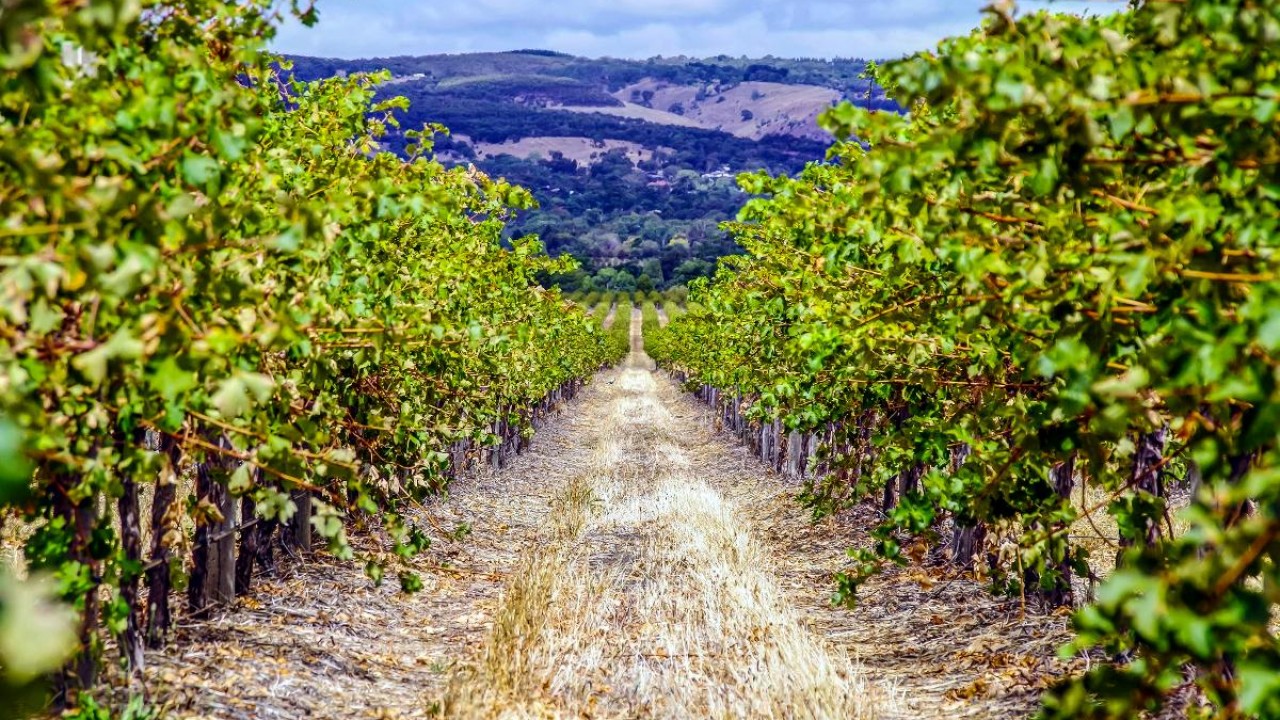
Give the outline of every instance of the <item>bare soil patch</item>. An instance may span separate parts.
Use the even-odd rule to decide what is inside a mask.
[[[536,156],[549,159],[554,152],[559,152],[566,158],[587,166],[594,165],[607,153],[613,150],[622,150],[633,163],[651,160],[655,151],[633,142],[613,140],[599,140],[583,137],[546,137],[524,138],[500,143],[487,143],[473,142],[473,147],[481,158],[492,158],[505,154],[520,158],[530,158]]]

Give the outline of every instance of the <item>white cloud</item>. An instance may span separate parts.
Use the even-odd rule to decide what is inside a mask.
[[[979,23],[982,0],[431,0],[319,0],[320,24],[311,30],[290,22],[281,30],[274,47],[281,52],[334,57],[364,57],[543,48],[579,55],[646,58],[658,55],[714,56],[719,55],[889,58],[931,47],[944,37],[966,32]],[[1076,12],[1089,8],[1103,12],[1123,4],[1119,0],[1068,0],[1023,4]]]

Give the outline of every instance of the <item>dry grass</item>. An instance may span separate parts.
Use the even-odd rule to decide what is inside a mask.
[[[595,106],[565,106],[557,109],[568,111],[591,114],[596,113],[643,120],[649,122],[661,124],[695,128],[706,128],[702,123],[655,107],[651,108],[629,102],[625,102],[623,107]]]
[[[881,520],[875,507],[859,507],[816,523],[794,497],[799,488],[769,474],[741,445],[725,443],[725,437],[713,431],[715,415],[706,406],[680,394],[673,384],[661,383],[660,394],[671,411],[690,457],[697,457],[699,474],[737,511],[737,522],[765,548],[770,571],[788,603],[813,633],[852,660],[891,697],[878,717],[916,720],[938,718],[1017,718],[1033,716],[1041,690],[1075,664],[1056,659],[1057,649],[1070,638],[1065,615],[1022,614],[1016,599],[994,597],[984,585],[943,568],[918,566],[892,570],[871,580],[860,592],[857,606],[851,610],[831,605],[835,572],[848,568],[847,548],[871,546],[867,532]]]
[[[757,537],[741,523],[739,510],[699,475],[700,464],[683,443],[684,429],[662,402],[648,359],[637,351],[612,388],[613,399],[586,472],[574,478],[553,505],[545,542],[530,548],[499,604],[492,629],[477,659],[455,677],[442,706],[449,717],[716,717],[860,718],[881,716],[889,694],[866,681],[850,660],[804,626],[770,571],[771,559]]]
[[[1071,498],[1079,516],[1069,530],[1071,543],[1087,550],[1089,565],[1093,573],[1103,580],[1115,571],[1117,556],[1120,549],[1119,540],[1119,528],[1114,516],[1108,512],[1111,495],[1096,484],[1081,483]],[[1162,524],[1162,530],[1175,538],[1187,532],[1189,526],[1182,513],[1191,503],[1191,493],[1184,488],[1170,487],[1168,499],[1168,524]],[[1076,596],[1083,599],[1091,599],[1095,588],[1088,579],[1076,577]]]
[[[574,414],[548,423],[513,468],[499,474],[484,473],[454,482],[450,498],[441,498],[411,513],[410,519],[432,537],[431,550],[409,563],[424,581],[424,590],[411,596],[399,592],[394,577],[375,589],[356,564],[318,558],[303,565],[286,565],[281,577],[263,579],[253,595],[196,623],[179,618],[177,637],[168,651],[148,653],[146,679],[151,701],[165,709],[167,718],[422,718],[430,713],[431,698],[440,697],[458,659],[476,654],[491,631],[499,595],[527,570],[520,566],[522,549],[539,543],[556,497],[552,493],[573,483],[573,473],[586,463],[596,430],[575,415],[593,416],[602,398],[599,386],[587,388],[573,404]],[[376,534],[357,532],[351,538],[362,551],[388,552],[390,548]],[[460,540],[453,531],[465,523],[472,532]]]
[[[483,695],[488,698],[506,699],[528,697],[536,688],[528,686],[535,667],[536,657],[549,621],[552,602],[564,578],[565,560],[563,552],[552,551],[525,555],[508,585],[492,626],[480,664],[479,676],[483,677]],[[461,705],[475,705],[484,700],[470,700],[464,703],[451,698],[446,708],[451,710]]]
[[[636,564],[644,571],[615,588],[619,603],[630,601],[633,627],[620,638],[605,638],[605,644],[616,646],[620,639],[629,649],[613,673],[618,679],[635,678],[634,696],[661,717],[880,717],[885,694],[869,687],[851,663],[808,630],[781,591],[764,550],[741,524],[734,509],[706,483],[681,473],[662,478],[647,494],[632,497],[611,519],[624,526],[642,525],[644,538]]]
[[[198,624],[182,626],[180,642],[170,653],[149,655],[152,698],[177,718],[401,718],[435,716],[471,718],[845,718],[1019,717],[1029,715],[1039,683],[1054,674],[1051,657],[1064,623],[1061,618],[1025,618],[964,579],[929,588],[921,578],[894,573],[872,583],[857,611],[830,607],[831,573],[844,564],[846,547],[866,542],[860,533],[871,518],[845,517],[814,525],[777,478],[711,428],[707,409],[652,373],[652,362],[640,351],[639,313],[632,310],[633,354],[622,369],[605,373],[577,400],[574,413],[540,432],[531,449],[500,475],[467,478],[454,485],[450,498],[423,508],[414,520],[432,528],[433,546],[414,566],[424,576],[424,592],[407,597],[386,586],[373,589],[350,564],[320,562],[295,568],[252,600]],[[448,531],[464,521],[474,530],[461,542]],[[356,536],[358,542],[378,545],[377,537]]]
[[[617,91],[614,96],[625,103],[624,107],[604,108],[563,108],[581,112],[600,112],[667,124],[720,130],[742,137],[758,139],[771,134],[787,134],[824,141],[832,138],[816,124],[816,117],[840,101],[839,91],[819,86],[747,81],[730,86],[691,84],[673,84],[652,79],[645,79]],[[652,92],[651,108],[629,102],[633,92]],[[677,103],[684,108],[683,115],[668,110]],[[750,111],[751,115],[744,119],[743,111]]]
[[[532,137],[498,143],[472,142],[474,149],[481,158],[491,158],[505,154],[521,158],[541,157],[549,158],[553,152],[561,152],[566,159],[573,160],[584,166],[594,165],[607,153],[614,150],[622,150],[633,163],[637,163],[651,160],[655,151],[633,142],[613,140],[599,140],[583,137]]]

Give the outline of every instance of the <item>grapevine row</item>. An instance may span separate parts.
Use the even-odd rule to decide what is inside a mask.
[[[405,500],[440,491],[456,472],[481,460],[498,461],[525,441],[540,418],[599,368],[626,353],[569,301],[536,285],[537,275],[565,271],[532,240],[503,245],[502,226],[514,210],[531,204],[528,193],[465,168],[447,169],[430,158],[430,127],[409,162],[379,150],[402,100],[373,105],[377,75],[299,84],[264,49],[279,18],[272,1],[149,0],[139,3],[34,3],[0,13],[0,439],[0,517],[22,525],[29,568],[75,609],[74,630],[57,627],[21,647],[0,649],[0,705],[16,699],[25,684],[72,652],[56,683],[64,704],[93,685],[108,633],[131,671],[142,668],[144,645],[162,646],[171,625],[174,582],[186,582],[188,610],[197,613],[249,591],[257,570],[273,565],[272,547],[282,539],[306,548],[315,534],[338,557],[352,558],[345,521],[359,514],[384,542],[360,558],[375,582],[390,571],[407,592],[421,585],[398,561],[426,546],[426,534],[399,511]],[[3,602],[6,623],[43,622],[35,609]]]
[[[839,139],[828,159],[795,178],[745,177],[744,190],[761,195],[732,227],[747,256],[725,260],[714,281],[692,291],[700,306],[649,339],[649,352],[663,365],[750,422],[751,434],[774,426],[771,454],[788,460],[807,481],[804,499],[824,513],[873,497],[888,518],[838,583],[851,602],[861,581],[887,562],[904,562],[904,546],[925,540],[963,568],[981,563],[999,591],[1051,607],[1077,605],[1075,651],[1098,655],[1093,671],[1065,682],[1045,698],[1048,717],[1132,717],[1194,687],[1224,717],[1280,717],[1280,647],[1274,627],[1280,559],[1280,381],[1280,3],[1275,0],[1143,0],[1124,11],[1091,18],[1041,12],[1019,16],[998,2],[980,31],[875,71],[910,115],[869,112],[844,104],[823,119]],[[1118,527],[1115,570],[1093,596],[1087,590],[1099,573],[1069,529],[1086,510],[1071,500],[1085,489],[1099,495]],[[1172,507],[1173,490],[1190,495],[1188,507]],[[1016,554],[994,551],[1005,540],[1016,544]]]

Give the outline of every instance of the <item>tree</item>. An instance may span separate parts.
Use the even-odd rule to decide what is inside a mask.
[[[691,281],[697,278],[710,276],[714,272],[715,266],[708,261],[696,258],[692,258],[680,264],[675,270],[672,277],[672,281],[677,284],[682,284],[686,285]]]
[[[611,289],[623,292],[632,292],[636,290],[636,277],[629,272],[624,270],[615,274],[611,284]]]
[[[665,283],[665,275],[663,271],[663,265],[660,259],[651,255],[641,263],[641,267],[642,273],[652,279],[655,285],[661,285]]]
[[[604,267],[597,271],[594,281],[594,285],[598,288],[604,290],[610,290],[614,289],[614,282],[618,272],[615,268],[609,267]]]

